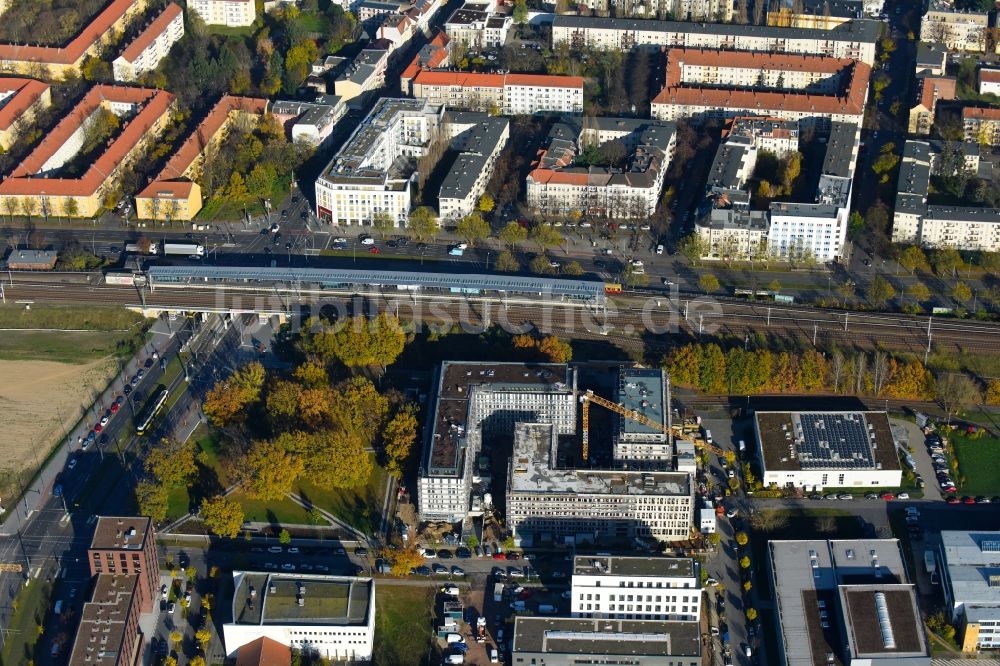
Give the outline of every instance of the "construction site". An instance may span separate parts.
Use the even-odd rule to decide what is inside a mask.
[[[693,481],[696,449],[706,449],[722,455],[722,451],[702,439],[695,421],[682,422],[671,408],[669,380],[661,370],[597,362],[574,364],[472,363],[444,362],[437,371],[437,389],[421,459],[416,509],[403,519],[425,543],[461,542],[473,536],[483,544],[511,543],[519,547],[543,545],[617,544],[653,549],[663,544],[691,543],[696,508]]]

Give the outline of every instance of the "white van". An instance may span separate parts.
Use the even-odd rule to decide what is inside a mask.
[[[655,251],[657,255],[662,255],[664,251],[664,247],[662,244],[658,244]]]
[[[497,649],[494,647],[489,649],[489,653],[490,663],[499,663],[499,654]]]
[[[705,441],[709,444],[713,444],[713,440],[711,430],[705,428],[704,433]]]
[[[452,654],[447,656],[444,663],[449,665],[458,664],[464,664],[464,655],[460,653]]]
[[[462,638],[460,634],[456,633],[448,633],[446,639],[448,644],[458,643],[462,642]]]

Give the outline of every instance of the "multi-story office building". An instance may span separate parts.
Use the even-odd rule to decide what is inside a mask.
[[[303,652],[310,652],[329,660],[355,663],[372,661],[375,617],[375,582],[372,578],[320,575],[233,571],[234,588],[231,621],[222,626],[227,657],[235,657],[240,648],[263,637]]]
[[[341,148],[316,181],[317,216],[336,225],[370,224],[376,215],[388,215],[398,227],[405,225],[410,208],[410,184],[415,175],[413,161],[425,154],[429,144],[439,138],[443,109],[418,99],[382,98]]]
[[[556,123],[550,131],[545,149],[541,152],[526,180],[526,197],[529,207],[546,214],[569,214],[573,212],[617,218],[626,217],[638,218],[651,216],[656,209],[676,143],[676,127],[674,123],[654,120],[614,118],[567,118]],[[602,146],[613,141],[620,143],[623,158],[618,165],[608,167],[580,166],[575,164],[577,157],[590,146]]]
[[[104,49],[115,42],[125,31],[134,19],[141,15],[148,4],[147,0],[113,0],[102,10],[67,44],[60,46],[41,46],[30,44],[0,43],[0,72],[21,74],[39,78],[61,79],[70,76],[80,76],[83,63],[87,57],[101,58]]]
[[[617,414],[617,427],[613,437],[613,455],[616,460],[634,460],[670,462],[674,455],[671,439],[667,434],[669,411],[669,399],[666,375],[661,369],[635,368],[623,366],[619,369],[617,403],[627,409],[643,416],[660,426],[656,428]]]
[[[51,89],[49,84],[32,79],[5,77],[0,77],[0,128],[0,148],[7,151],[19,137],[22,131],[30,127],[39,112],[51,106]]]
[[[170,220],[192,220],[202,207],[201,187],[198,183],[206,157],[214,153],[230,128],[236,125],[248,129],[254,127],[267,110],[268,102],[263,99],[225,95],[171,157],[155,179],[135,196],[136,214],[139,219]]]
[[[162,59],[168,55],[172,46],[184,36],[184,20],[182,8],[175,3],[171,3],[135,38],[113,62],[113,73],[116,81],[127,82],[133,81],[143,74],[156,68]]]
[[[445,221],[455,221],[478,210],[478,203],[493,173],[496,159],[507,143],[509,136],[509,121],[505,118],[492,117],[485,113],[448,111],[444,117],[442,126],[451,148],[457,155],[452,167],[442,181],[438,197],[440,218]]]
[[[166,126],[175,103],[175,97],[166,91],[96,84],[45,136],[0,185],[0,203],[31,215],[78,217],[95,217],[104,205],[106,195],[116,189],[122,176]],[[85,129],[89,120],[102,110],[116,114],[123,122],[122,127],[103,152],[87,159],[86,164],[75,164],[84,145]],[[70,175],[64,171],[71,164],[80,175]]]
[[[935,118],[937,102],[955,99],[956,93],[957,80],[952,77],[941,77],[926,75],[918,78],[914,106],[910,108],[908,129],[911,134],[926,135],[930,134]]]
[[[701,666],[702,662],[700,628],[698,622],[676,622],[645,620],[610,620],[533,617],[520,616],[515,618],[512,646],[512,663],[516,666],[539,664],[546,666],[576,666],[582,664],[627,664],[631,666]]]
[[[963,107],[962,112],[963,129],[965,141],[974,142],[981,145],[996,146],[1000,145],[1000,108],[982,107]]]
[[[422,520],[462,520],[469,514],[475,461],[481,450],[496,437],[511,435],[516,423],[523,421],[544,421],[553,425],[556,433],[569,436],[576,432],[576,370],[560,364],[482,363],[446,362],[438,368],[436,380],[437,393],[431,416],[430,427],[426,428],[418,482],[418,508]]]
[[[736,24],[683,22],[556,15],[553,21],[552,34],[552,45],[566,43],[577,49],[585,46],[617,50],[629,50],[634,47],[662,47],[696,49],[716,49],[794,54],[818,54],[836,58],[857,60],[871,66],[875,60],[875,44],[879,38],[882,22],[867,19],[850,21],[826,30]]]
[[[842,664],[846,666],[868,666],[875,664],[910,666],[931,666],[930,654],[913,584],[908,584],[899,543],[896,539],[836,540],[769,541],[769,563],[781,640],[774,646],[767,646],[772,664],[784,666],[815,666],[819,664]]]
[[[989,14],[985,12],[959,11],[955,9],[954,3],[941,0],[931,0],[930,8],[921,19],[920,28],[920,40],[924,42],[944,44],[949,50],[958,51],[985,52],[987,43],[986,36],[989,25]]]
[[[826,56],[746,53],[718,50],[675,48],[666,51],[666,77],[664,87],[652,101],[651,114],[654,118],[674,121],[690,117],[696,122],[727,119],[743,115],[762,115],[799,122],[806,125],[840,122],[860,124],[863,117],[871,68],[863,62]]]
[[[893,220],[892,241],[899,243],[909,243],[931,248],[948,247],[964,250],[995,251],[1000,250],[1000,209],[965,206],[927,205],[931,175],[955,175],[959,170],[975,174],[979,167],[979,145],[973,142],[906,141],[901,162]]]
[[[936,559],[946,604],[951,616],[951,620],[959,630],[963,652],[972,652],[1000,648],[1000,531],[959,531],[945,530],[940,533],[941,542]]]
[[[754,432],[759,449],[764,486],[795,487],[813,491],[843,487],[866,488],[897,488],[901,483],[902,473],[886,412],[759,412],[754,413]]]
[[[578,467],[566,461],[577,459],[575,442],[566,443],[552,423],[519,422],[514,429],[514,451],[509,465],[506,492],[506,524],[517,545],[530,546],[546,543],[570,544],[612,542],[633,542],[642,543],[679,541],[690,537],[694,510],[691,474],[680,472],[642,471],[628,462],[600,467],[584,464]],[[574,447],[573,451],[566,451],[566,445]]]
[[[188,0],[187,9],[194,12],[208,25],[220,25],[230,27],[249,27],[256,19],[256,0]]]
[[[540,112],[583,113],[583,78],[572,76],[555,76],[524,74],[495,74],[468,72],[436,71],[423,70],[415,74],[410,83],[413,96],[424,99],[433,104],[456,108],[510,115],[529,115]]]
[[[700,566],[695,559],[685,558],[607,556],[579,555],[574,558],[571,586],[571,612],[573,617],[603,619],[688,621],[696,622],[700,620],[702,590],[700,580]]]

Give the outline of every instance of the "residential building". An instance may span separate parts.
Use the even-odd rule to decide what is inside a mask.
[[[517,616],[515,620],[511,652],[513,665],[543,664],[547,666],[574,666],[585,663],[600,664],[628,664],[632,666],[700,666],[702,662],[700,629],[698,622],[677,622],[646,620],[608,620]]]
[[[917,79],[915,102],[909,113],[909,134],[928,135],[935,121],[935,114],[937,103],[943,100],[951,100],[956,98],[956,90],[957,80],[953,77],[941,77],[925,75]]]
[[[411,80],[412,96],[427,100],[430,104],[508,115],[529,115],[538,112],[583,113],[583,78],[574,76],[555,76],[524,74],[494,74],[484,73],[422,70],[416,73]]]
[[[616,414],[616,427],[613,436],[613,455],[616,460],[631,460],[671,462],[674,454],[671,438],[667,436],[669,413],[669,380],[661,369],[627,367],[622,365],[619,370],[616,402],[628,410],[636,413],[657,424],[657,429],[635,420]]]
[[[902,473],[887,415],[883,412],[769,412],[757,411],[754,415],[754,428],[762,470],[761,480],[765,486],[802,488],[807,491],[820,491],[827,488],[896,488],[900,486]]]
[[[320,95],[313,103],[296,100],[278,100],[273,103],[270,111],[277,121],[282,124],[291,140],[296,143],[303,142],[315,146],[323,145],[330,136],[335,125],[347,113],[347,107],[342,99],[333,95]]]
[[[784,666],[814,666],[818,664],[842,664],[846,666],[869,666],[873,665],[930,666],[931,658],[914,586],[908,583],[899,542],[894,539],[860,539],[856,540],[812,540],[770,541],[768,545],[769,564],[781,641],[768,650],[774,664]]]
[[[478,210],[478,203],[493,173],[496,159],[509,140],[509,121],[505,118],[492,117],[485,113],[471,112],[447,111],[444,116],[442,125],[445,135],[450,140],[450,148],[457,153],[456,159],[441,183],[439,194],[439,215],[442,221],[455,221]]]
[[[168,220],[191,220],[200,211],[203,202],[199,183],[206,158],[216,150],[230,128],[236,126],[248,129],[254,127],[267,110],[268,100],[224,95],[169,160],[157,176],[135,198],[136,217],[140,219]]]
[[[818,29],[831,29],[846,22],[864,17],[864,3],[860,0],[800,0],[796,2],[781,2],[767,9],[767,25],[772,26]]]
[[[917,49],[917,57],[915,67],[915,73],[918,77],[922,74],[927,74],[933,76],[944,76],[946,72],[946,62],[948,50],[944,45],[937,43],[918,42]]]
[[[1000,95],[1000,69],[984,67],[980,67],[978,75],[978,93],[983,94]]]
[[[115,190],[122,176],[166,126],[175,103],[174,95],[160,90],[103,85],[95,85],[14,169],[8,177],[0,183],[0,206],[37,214],[70,217],[95,217],[104,206],[106,195]],[[100,154],[80,156],[88,123],[102,109],[115,114],[124,121],[121,129]]]
[[[678,472],[644,471],[643,466],[630,461],[598,465],[596,457],[580,449],[578,444],[560,437],[559,429],[552,423],[517,422],[514,428],[513,454],[509,465],[506,492],[506,524],[515,543],[525,548],[544,544],[588,544],[624,542],[646,545],[656,542],[680,541],[690,538],[694,513],[692,478],[689,473]],[[580,450],[581,465],[575,465]]]
[[[351,60],[339,59],[339,63],[329,74],[333,80],[333,91],[327,84],[327,91],[339,97],[352,108],[362,108],[374,92],[385,85],[385,75],[392,51],[392,44],[386,40],[378,39],[369,43]]]
[[[184,18],[182,8],[175,3],[170,3],[122,52],[113,62],[113,73],[115,81],[128,82],[134,81],[141,75],[156,68],[162,59],[168,55],[173,45],[184,36]]]
[[[702,49],[719,49],[743,51],[775,52],[789,54],[818,54],[834,58],[857,60],[871,66],[875,59],[875,44],[879,38],[882,22],[865,19],[849,21],[827,30],[792,28],[730,23],[704,23],[556,15],[553,20],[552,45],[567,43],[576,49],[585,46],[629,51],[632,47]]]
[[[654,120],[616,118],[565,117],[552,126],[545,149],[541,151],[526,179],[526,198],[529,207],[546,214],[571,214],[577,212],[614,218],[651,216],[655,211],[676,143],[676,127],[674,123]],[[599,147],[614,141],[621,145],[622,161],[616,166],[602,167],[575,165],[576,161],[588,147]]]
[[[36,78],[64,79],[68,76],[80,76],[83,63],[87,57],[101,58],[104,49],[114,43],[125,31],[134,19],[141,15],[148,4],[148,0],[112,0],[67,44],[60,46],[41,46],[30,44],[0,43],[0,72],[26,75]]]
[[[955,175],[959,170],[975,174],[980,168],[979,147],[975,142],[906,141],[901,162],[893,220],[892,242],[915,244],[930,248],[951,247],[962,250],[995,251],[1000,250],[1000,209],[949,205],[927,205],[931,175]]]
[[[142,663],[144,637],[139,626],[140,605],[138,601],[141,576],[127,573],[106,573],[98,575],[90,601],[84,604],[75,636],[69,655],[68,666],[133,666]]]
[[[219,25],[229,27],[247,27],[252,25],[256,19],[256,5],[255,0],[188,0],[187,7],[196,14],[208,25]]]
[[[355,4],[353,11],[359,22],[364,23],[380,23],[385,17],[393,15],[406,15],[416,30],[427,33],[430,20],[437,11],[443,4],[442,0],[365,0]]]
[[[418,510],[422,520],[462,521],[470,512],[470,497],[473,491],[473,475],[476,458],[497,437],[509,437],[518,421],[546,421],[555,425],[555,430],[562,435],[572,435],[576,429],[576,371],[566,365],[554,364],[490,363],[463,363],[446,361],[438,368],[435,380],[436,395],[423,443],[417,489]]]
[[[702,594],[699,563],[690,558],[577,555],[574,560],[571,584],[571,615],[576,618],[684,621],[696,622],[700,620]]]
[[[512,25],[512,18],[508,15],[495,13],[489,4],[479,3],[467,3],[454,12],[445,22],[444,29],[450,40],[463,44],[468,48],[476,51],[487,48],[500,48],[506,43],[507,35]]]
[[[369,662],[372,658],[375,618],[375,582],[372,578],[323,575],[250,572],[237,570],[233,572],[234,594],[232,604],[232,621],[222,625],[227,656],[233,658],[245,646],[263,637],[294,649],[313,653],[328,660],[354,662]]]
[[[992,146],[1000,146],[1000,108],[982,107],[965,107],[961,110],[965,141],[977,143],[981,145]]]
[[[666,50],[666,75],[664,87],[652,101],[651,114],[654,118],[674,121],[689,118],[698,123],[713,119],[722,120],[742,115],[766,115],[807,125],[840,122],[862,124],[871,68],[863,62],[826,56],[746,53],[717,50],[674,48]]]
[[[375,32],[375,40],[384,40],[390,44],[388,50],[390,55],[397,50],[406,46],[416,31],[416,24],[407,14],[391,14],[381,18]]]
[[[950,619],[959,631],[959,642],[964,652],[977,652],[981,650],[1000,648],[1000,565],[1000,531],[964,531],[942,530],[937,562],[946,606],[950,614]]]
[[[58,260],[58,252],[50,250],[41,250],[21,249],[13,248],[7,257],[3,267],[9,270],[16,270],[20,271],[25,270],[31,271],[42,270],[53,270]]]
[[[986,48],[986,34],[989,27],[989,14],[985,12],[959,11],[954,8],[954,3],[947,0],[931,0],[928,11],[922,17],[920,25],[920,41],[925,42],[940,42],[951,51],[985,52]]]
[[[405,95],[413,96],[412,82],[418,73],[425,70],[433,70],[447,67],[450,61],[449,37],[442,31],[438,31],[418,52],[414,58],[401,74],[400,79],[401,90]]]
[[[23,131],[32,125],[39,112],[51,106],[51,90],[49,84],[32,79],[5,77],[0,77],[0,148],[7,151],[15,143]]]
[[[141,517],[98,516],[88,553],[88,558],[91,575],[110,574],[124,574],[137,575],[139,582],[136,591],[142,612],[149,612],[159,597],[159,567],[157,557],[154,528],[150,517]]]
[[[719,22],[731,22],[733,18],[733,3],[726,0],[655,0],[649,4],[638,0],[585,0],[578,5],[584,6],[601,15],[607,15],[613,11],[614,15],[640,19],[645,18],[650,19],[667,14],[681,20]]]

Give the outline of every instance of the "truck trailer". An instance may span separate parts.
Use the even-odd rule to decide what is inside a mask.
[[[203,245],[188,243],[165,243],[163,251],[165,255],[181,255],[202,257],[205,253],[205,249]]]

